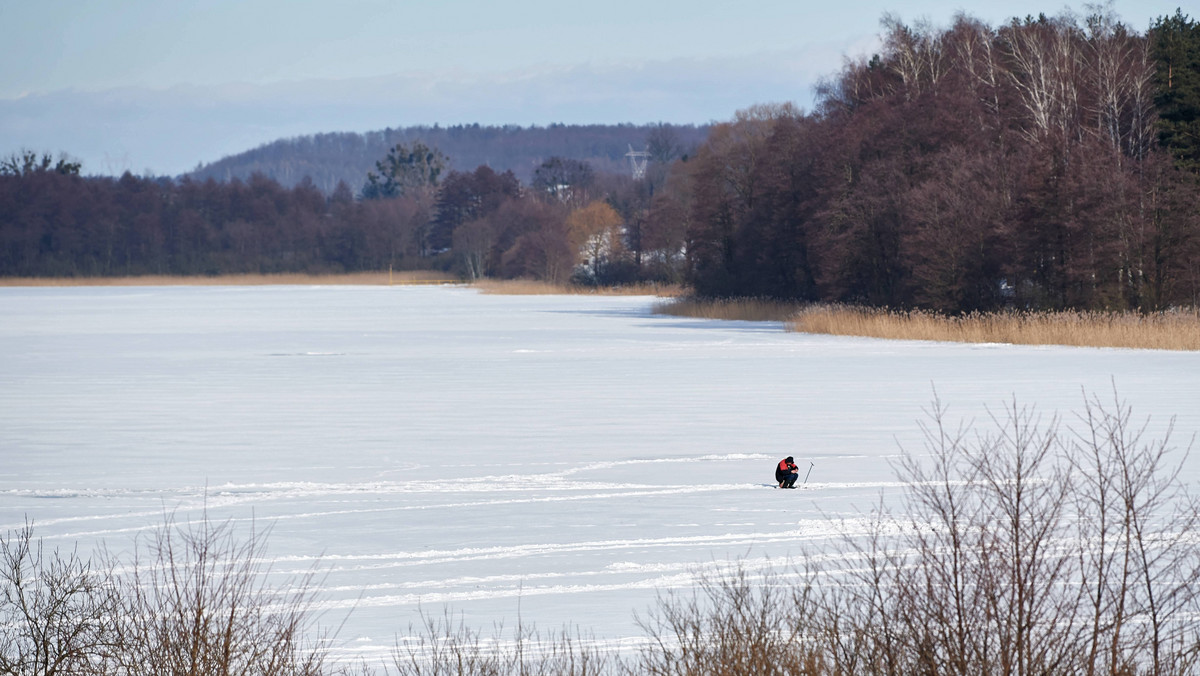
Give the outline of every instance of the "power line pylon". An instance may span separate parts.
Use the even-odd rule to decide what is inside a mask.
[[[632,174],[634,180],[640,180],[644,178],[649,156],[649,151],[635,151],[630,143],[629,152],[624,155],[630,159]]]

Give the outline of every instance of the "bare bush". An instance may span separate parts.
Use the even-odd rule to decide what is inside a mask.
[[[688,596],[667,595],[660,598],[656,610],[638,622],[650,640],[630,672],[660,676],[758,674],[763,676],[790,674],[805,675],[827,673],[811,632],[815,627],[813,612],[817,607],[812,596],[811,578],[798,572],[787,575],[766,571],[756,580],[741,566],[729,575],[701,577],[699,591]]]
[[[267,531],[256,531],[239,541],[230,522],[214,524],[206,517],[197,523],[178,525],[171,516],[155,532],[153,540],[137,548],[130,561],[113,560],[114,568],[125,571],[114,578],[120,609],[113,626],[115,646],[107,667],[111,674],[319,674],[324,673],[326,653],[313,633],[311,574],[272,587],[268,582],[269,568],[264,558]]]
[[[67,674],[88,673],[105,652],[110,641],[108,623],[113,607],[113,599],[107,587],[105,571],[94,571],[91,563],[80,560],[74,551],[65,557],[57,550],[47,553],[41,540],[34,540],[32,523],[21,529],[0,537],[0,674]]]
[[[445,611],[440,618],[422,613],[420,625],[408,627],[411,640],[398,643],[393,652],[393,665],[400,676],[496,676],[516,674],[523,676],[589,676],[611,673],[617,664],[614,658],[596,649],[582,636],[564,631],[544,637],[533,627],[519,622],[511,639],[506,639],[503,625],[497,626],[490,639]]]
[[[977,433],[968,426],[948,427],[943,404],[935,399],[925,431],[925,454],[905,454],[897,473],[910,488],[898,517],[878,509],[874,535],[846,539],[837,552],[856,565],[829,574],[838,583],[822,595],[828,639],[824,647],[834,674],[1192,674],[1199,668],[1200,548],[1193,537],[1200,511],[1173,467],[1166,465],[1170,431],[1161,441],[1142,441],[1144,429],[1132,427],[1130,409],[1118,401],[1110,408],[1089,397],[1075,429],[1012,402],[991,419],[992,430]]]
[[[1141,671],[1157,674],[1193,673],[1199,665],[1200,631],[1195,620],[1200,598],[1200,551],[1194,539],[1200,516],[1196,498],[1188,493],[1179,475],[1180,466],[1167,464],[1169,432],[1164,440],[1144,440],[1146,428],[1134,425],[1130,408],[1115,398],[1111,408],[1104,408],[1097,399],[1089,399],[1081,417],[1082,431],[1072,440],[1071,467],[1081,487],[1075,496],[1080,538],[1082,542],[1079,586],[1087,598],[1086,673],[1113,673]]]
[[[267,532],[258,531],[240,540],[229,522],[213,525],[206,516],[199,522],[180,526],[169,516],[150,542],[137,546],[128,557],[104,555],[98,565],[72,551],[69,556],[45,552],[31,525],[0,539],[0,673],[30,675],[76,674],[135,675],[311,675],[348,672],[328,665],[325,638],[314,624],[312,574],[269,585],[269,569],[263,557]]]

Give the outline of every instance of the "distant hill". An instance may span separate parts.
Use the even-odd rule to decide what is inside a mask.
[[[358,133],[349,132],[316,134],[275,141],[203,166],[186,175],[195,180],[213,179],[223,182],[260,173],[288,187],[298,184],[306,177],[328,195],[343,180],[357,193],[365,182],[367,172],[397,144],[419,141],[436,148],[449,157],[452,170],[469,171],[485,164],[498,171],[511,170],[523,182],[528,182],[534,169],[552,156],[588,161],[597,172],[623,172],[629,170],[629,161],[625,156],[629,149],[645,150],[650,133],[660,125],[551,125],[546,127],[482,126],[476,124],[446,127],[424,126]],[[709,126],[665,125],[684,152],[689,152],[707,137]]]

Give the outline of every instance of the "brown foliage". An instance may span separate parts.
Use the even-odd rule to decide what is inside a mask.
[[[785,109],[757,108],[713,130],[690,164],[689,278],[700,294],[778,297],[960,312],[1012,307],[1021,309],[1150,310],[1197,303],[1196,270],[1184,261],[1195,260],[1200,230],[1193,211],[1168,205],[1196,204],[1200,190],[1171,167],[1168,156],[1154,144],[1153,71],[1147,37],[1130,31],[1100,7],[1085,17],[1032,18],[993,28],[961,15],[946,31],[885,17],[883,51],[869,61],[851,63],[824,85],[817,114],[803,115]]]

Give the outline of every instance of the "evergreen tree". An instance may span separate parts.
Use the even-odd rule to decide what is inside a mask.
[[[1200,176],[1200,25],[1177,9],[1174,16],[1159,18],[1151,28],[1150,37],[1152,54],[1157,66],[1155,79],[1158,91],[1155,101],[1160,120],[1159,137],[1179,168]]]
[[[448,164],[448,160],[437,148],[431,148],[420,142],[415,142],[411,148],[400,143],[390,150],[385,158],[375,164],[379,173],[368,172],[368,179],[362,190],[362,198],[367,199],[381,199],[408,196],[420,188],[436,186],[440,176]]]

